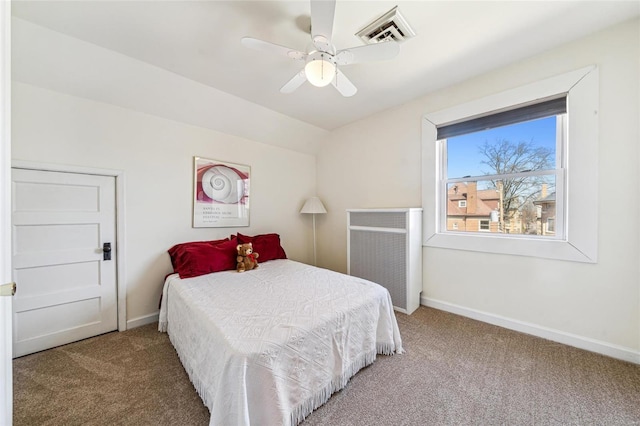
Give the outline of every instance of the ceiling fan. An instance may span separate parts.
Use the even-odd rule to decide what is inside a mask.
[[[317,87],[323,87],[332,84],[343,96],[348,97],[355,95],[358,90],[353,84],[341,71],[338,67],[363,62],[390,59],[394,58],[399,52],[399,44],[391,41],[339,50],[331,43],[336,1],[334,0],[311,0],[311,30],[312,42],[305,52],[257,39],[248,37],[241,38],[242,44],[250,48],[277,54],[299,61],[305,61],[304,68],[283,85],[279,92],[286,93],[291,93],[299,87],[306,81]]]

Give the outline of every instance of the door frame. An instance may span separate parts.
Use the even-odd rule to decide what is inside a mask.
[[[0,236],[0,285],[11,281],[11,152],[11,1],[0,1]],[[11,425],[13,416],[13,393],[12,350],[13,341],[12,332],[12,302],[11,297],[0,297],[0,424]]]
[[[125,215],[125,171],[79,166],[36,162],[20,160],[13,160],[11,164],[11,168],[81,174],[115,177],[116,195],[115,205],[116,223],[116,269],[117,291],[118,331],[125,331],[127,327],[126,302],[126,278]]]

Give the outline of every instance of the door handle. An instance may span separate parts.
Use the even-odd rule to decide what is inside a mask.
[[[7,283],[2,285],[0,285],[0,296],[11,296],[15,295],[17,288],[17,287],[16,283],[12,282],[11,283]]]
[[[109,242],[103,244],[103,260],[108,261],[106,260],[111,260],[111,250],[112,252],[111,243]]]

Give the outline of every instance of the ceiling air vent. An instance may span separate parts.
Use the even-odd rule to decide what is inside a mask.
[[[416,35],[402,15],[396,5],[395,7],[356,33],[356,36],[360,37],[366,44],[373,44],[390,40],[398,42],[402,42]]]

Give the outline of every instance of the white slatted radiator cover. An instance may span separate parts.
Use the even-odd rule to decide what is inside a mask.
[[[389,290],[395,309],[410,314],[419,306],[422,287],[421,227],[422,221],[421,215],[422,209],[386,209],[348,210],[348,273],[377,283]]]

